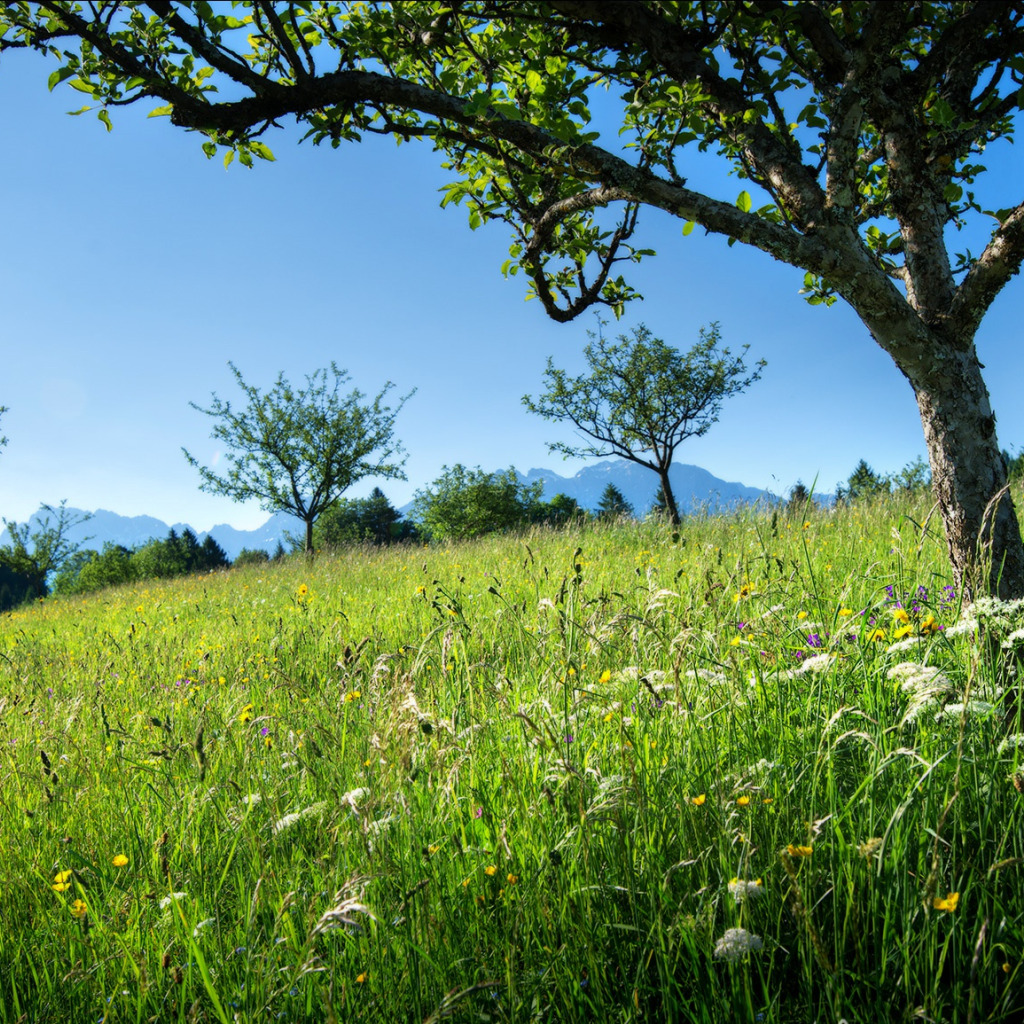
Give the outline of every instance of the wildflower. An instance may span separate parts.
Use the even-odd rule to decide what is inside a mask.
[[[356,984],[363,984],[367,981],[369,972],[365,971],[356,976]]]
[[[762,803],[765,805],[769,805],[773,803],[774,802],[774,798],[768,797],[763,799]]]
[[[510,872],[507,876],[507,882],[509,885],[513,885],[517,884],[519,879],[518,876]]]
[[[748,953],[762,948],[763,944],[759,937],[742,928],[729,928],[717,942],[714,951],[714,956],[732,962],[738,961]]]
[[[745,807],[749,805],[750,801],[750,797],[747,795],[740,795],[736,800],[737,805],[741,807]]]
[[[881,846],[883,841],[882,837],[872,837],[858,845],[858,851],[861,856],[865,858],[869,858],[874,855]]]
[[[122,854],[114,855],[112,862],[115,867],[122,867],[128,864],[128,857]]]
[[[605,669],[601,675],[599,681],[601,683],[605,683],[609,682],[611,678],[611,673],[609,669]]]
[[[240,722],[244,724],[252,720],[253,704],[248,704],[243,709],[239,717]]]
[[[900,627],[894,631],[893,636],[895,640],[899,640],[913,633],[913,626],[908,624]]]
[[[798,613],[797,618],[800,622],[804,620],[808,617],[808,613],[802,610]]]
[[[76,899],[69,907],[70,912],[77,918],[80,918],[85,916],[88,910],[87,905],[82,899]]]
[[[51,887],[54,891],[60,893],[68,890],[72,885],[71,879],[72,875],[72,870],[66,870],[57,873],[54,877],[54,881]]]
[[[308,586],[304,583],[298,587],[298,596],[301,598],[305,597],[308,594],[309,590]]]
[[[741,638],[738,636],[734,636],[730,641],[730,646],[739,646],[741,642]]]
[[[357,700],[361,697],[361,691],[357,690],[347,692],[344,699],[346,703],[348,703]]]
[[[823,646],[823,644],[819,634],[815,632],[808,635],[807,640],[808,646],[812,648],[819,648]]]
[[[416,595],[419,596],[424,595],[425,597],[426,590],[425,586],[421,585],[416,587]]]
[[[877,628],[867,634],[867,639],[870,641],[885,641],[886,637],[885,631],[881,628]]]
[[[934,909],[952,912],[956,910],[959,898],[959,892],[947,893],[946,898],[934,897],[932,903]]]
[[[741,904],[748,900],[752,900],[756,899],[763,894],[763,886],[761,878],[753,881],[740,880],[734,877],[728,884],[728,890],[737,904]]]
[[[485,874],[490,877],[494,876],[497,872],[497,867],[494,865],[488,865],[484,870]]]
[[[691,799],[691,803],[696,806],[700,806],[704,804],[706,800],[706,794],[703,793]]]
[[[929,635],[936,633],[940,628],[933,615],[926,615],[921,621],[919,625],[920,632],[922,636]]]
[[[159,902],[159,907],[162,911],[168,909],[172,904],[185,898],[187,894],[184,892],[173,892],[169,895],[162,898]]]
[[[788,844],[787,851],[790,857],[801,858],[810,857],[814,851],[812,845],[798,845]]]
[[[898,608],[893,610],[893,618],[902,624],[908,624],[910,621],[910,617],[904,608]]]
[[[614,717],[614,711],[609,710],[603,717],[603,722],[608,723],[612,721]]]
[[[754,593],[754,587],[749,581],[743,584],[738,593],[734,595],[734,604]]]
[[[852,609],[847,607],[843,607],[839,609],[838,615],[841,617],[847,617],[853,614]]]

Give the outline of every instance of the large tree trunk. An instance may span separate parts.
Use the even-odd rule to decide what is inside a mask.
[[[956,584],[967,600],[988,593],[1007,599],[1024,596],[1024,549],[1014,505],[1008,488],[1006,465],[997,442],[994,417],[973,343],[965,349],[945,348],[944,357],[924,379],[913,381],[930,460],[934,494],[940,508]]]

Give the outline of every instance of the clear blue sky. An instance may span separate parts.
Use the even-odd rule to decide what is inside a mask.
[[[487,468],[547,466],[568,476],[583,465],[548,454],[545,441],[570,436],[525,411],[520,396],[540,391],[546,357],[578,371],[592,316],[564,326],[548,321],[537,302],[524,302],[524,282],[500,275],[509,239],[500,224],[471,232],[463,209],[440,210],[438,189],[447,179],[430,148],[376,139],[334,150],[297,143],[294,129],[267,138],[278,159],[250,170],[203,157],[200,141],[134,107],[113,112],[114,131],[108,134],[92,113],[68,117],[83,98],[65,87],[46,92],[50,63],[34,54],[16,52],[0,61],[0,193],[3,197],[3,243],[0,247],[0,405],[11,407],[0,426],[10,443],[0,456],[0,515],[23,520],[43,501],[188,522],[201,530],[225,521],[244,528],[261,524],[267,513],[201,493],[181,446],[209,464],[218,458],[207,420],[187,403],[236,397],[227,363],[234,360],[249,382],[266,387],[282,370],[294,381],[334,360],[370,395],[391,379],[399,393],[418,387],[396,427],[408,451],[407,482],[381,482],[397,506],[455,461]],[[803,275],[758,252],[695,232],[684,239],[681,221],[644,210],[637,242],[659,252],[631,275],[646,300],[631,306],[613,334],[644,321],[655,335],[683,349],[695,342],[700,326],[719,320],[725,344],[769,361],[762,380],[723,408],[721,420],[707,436],[684,444],[676,457],[723,478],[784,493],[799,479],[829,491],[864,457],[880,472],[894,471],[925,451],[912,389],[846,306],[809,308],[798,295]],[[1003,446],[1015,449],[1024,439],[1019,345],[1022,281],[1016,278],[1001,294],[978,336]],[[1021,148],[1000,144],[989,153],[1000,207],[1019,202],[1024,173]],[[731,201],[744,185],[703,168],[681,168]],[[349,493],[365,494],[373,480]]]

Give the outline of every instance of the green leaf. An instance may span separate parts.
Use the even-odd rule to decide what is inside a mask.
[[[688,220],[684,225],[682,229],[682,233],[684,237],[689,235],[694,229],[696,222],[692,220]]]
[[[736,205],[741,211],[745,213],[749,212],[752,206],[751,197],[747,191],[742,191],[737,198]]]
[[[217,148],[216,144],[211,141],[207,141],[202,144],[202,148],[207,158],[211,158],[215,155]]]
[[[226,151],[224,158],[224,165],[225,169],[228,167],[235,157],[235,153],[233,149],[230,149]]]
[[[99,120],[104,123],[108,132],[112,131],[112,125],[106,108],[101,108],[97,114]]]
[[[48,83],[48,87],[51,92],[56,85],[75,74],[75,69],[68,67],[62,67],[55,71],[49,76]]]
[[[545,82],[544,78],[536,71],[532,70],[527,70],[525,78],[527,87],[533,92],[541,92],[544,90]]]
[[[89,94],[93,94],[97,88],[90,82],[77,78],[70,80],[69,85],[78,91]]]
[[[173,110],[173,104],[167,104],[167,105],[155,108],[148,113],[147,116],[149,118],[161,116],[169,116]]]

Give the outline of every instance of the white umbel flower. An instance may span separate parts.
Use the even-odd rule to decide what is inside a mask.
[[[742,928],[729,928],[717,942],[714,951],[715,958],[725,959],[730,962],[736,962],[752,951],[760,950],[763,945],[762,939]]]
[[[728,890],[737,904],[755,900],[763,894],[763,888],[761,880],[750,881],[734,878],[728,884]]]

